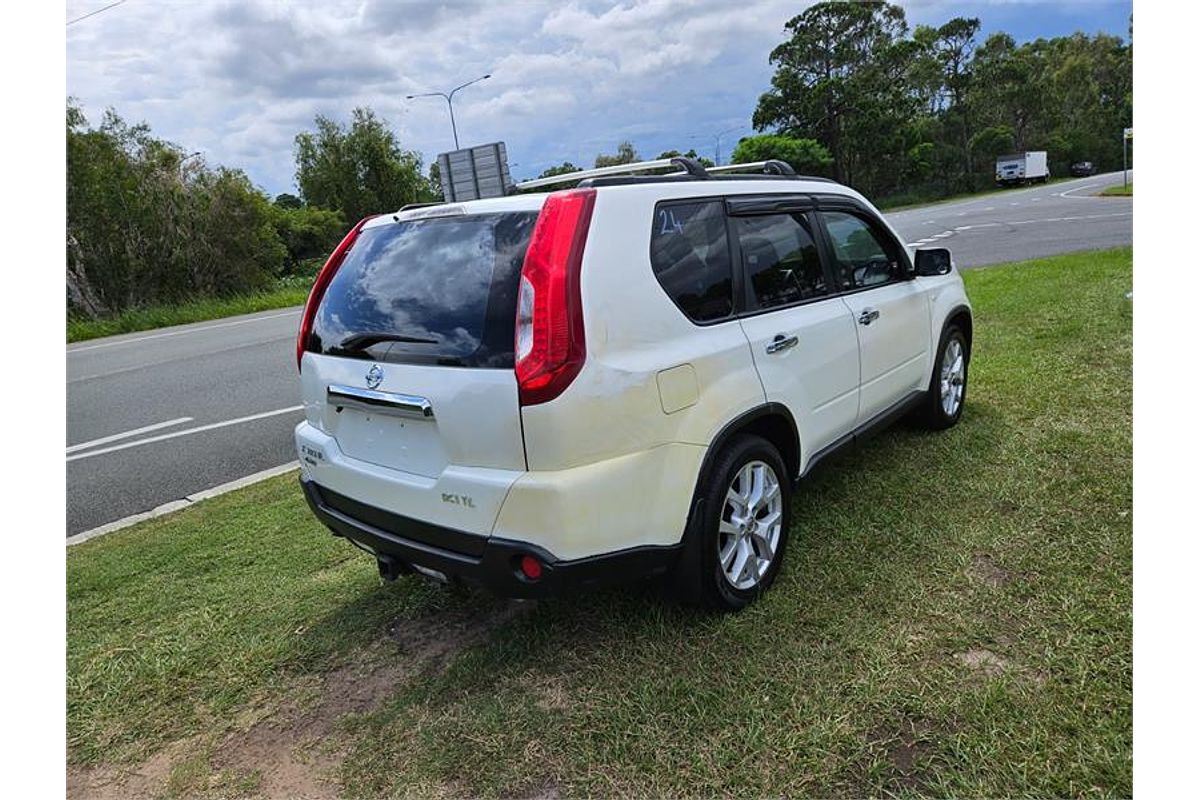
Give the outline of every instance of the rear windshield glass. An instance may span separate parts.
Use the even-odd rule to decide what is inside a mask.
[[[329,285],[315,318],[309,349],[321,353],[383,361],[486,367],[512,367],[516,300],[520,272],[537,213],[523,212],[421,219],[369,228],[362,232]]]

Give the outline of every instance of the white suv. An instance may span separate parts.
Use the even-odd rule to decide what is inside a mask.
[[[973,314],[946,249],[909,251],[870,203],[847,187],[767,161],[768,174],[711,174],[689,161],[685,172],[670,175],[594,177],[569,190],[412,208],[362,221],[341,243],[319,275],[304,312],[297,348],[306,420],[295,429],[303,489],[314,513],[334,532],[373,554],[385,579],[415,570],[440,579],[463,579],[513,597],[534,597],[568,588],[669,573],[684,599],[739,610],[771,584],[781,566],[791,524],[793,487],[823,456],[909,411],[934,429],[952,426],[963,413]]]

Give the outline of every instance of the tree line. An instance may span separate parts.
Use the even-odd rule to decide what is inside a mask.
[[[67,101],[67,299],[69,315],[95,319],[143,305],[185,302],[196,297],[217,297],[251,293],[275,286],[291,275],[306,281],[353,223],[370,214],[438,196],[441,192],[422,173],[420,155],[402,148],[392,130],[369,109],[355,109],[348,125],[318,115],[314,131],[302,132],[295,139],[296,180],[300,195],[281,194],[271,199],[240,170],[209,165],[200,154],[188,154],[177,145],[154,136],[146,124],[130,125],[110,108],[94,128],[74,101]]]
[[[786,23],[787,38],[768,57],[775,68],[770,89],[760,97],[752,119],[753,127],[791,142],[806,142],[807,160],[815,170],[878,198],[903,192],[935,196],[980,189],[992,182],[996,156],[1028,150],[1047,150],[1053,174],[1065,175],[1072,162],[1087,160],[1104,170],[1121,167],[1123,127],[1132,126],[1132,44],[1108,34],[1062,36],[1018,45],[1008,33],[995,32],[981,42],[979,18],[954,17],[938,27],[920,25],[910,31],[903,8],[887,2],[822,2],[807,9]]]

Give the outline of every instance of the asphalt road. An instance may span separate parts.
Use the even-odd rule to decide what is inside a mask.
[[[293,348],[300,310],[296,308],[83,342],[67,347],[67,535],[76,534],[295,459],[290,431],[302,417]],[[950,247],[960,268],[1128,244],[1132,242],[1132,200],[1090,196],[1104,186],[1122,181],[1119,173],[888,213],[887,217],[911,245]]]
[[[1077,251],[1099,249],[1132,244],[1132,198],[1095,197],[1104,186],[1122,183],[1122,174],[1117,172],[1092,177],[994,193],[970,199],[896,211],[885,215],[910,246],[949,247],[957,267],[966,268]]]

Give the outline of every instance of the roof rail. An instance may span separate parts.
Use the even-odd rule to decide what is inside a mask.
[[[790,165],[780,160],[770,160],[705,168],[696,160],[684,157],[673,158],[623,164],[587,170],[583,170],[517,183],[514,189],[521,190],[531,189],[578,181],[583,186],[618,185],[628,183],[641,183],[685,181],[718,178],[729,180],[749,178],[759,179],[780,178],[822,181],[829,182],[827,178],[797,175]],[[666,168],[673,166],[683,167],[681,171],[652,175],[635,175],[635,173]]]
[[[536,188],[597,177],[625,175],[648,170],[667,168],[673,166],[678,162],[692,160],[679,158],[669,158],[615,165],[587,170],[583,170],[516,183],[515,188],[519,190]],[[685,172],[696,175],[694,171],[685,166]],[[701,172],[704,168],[692,162]]]

